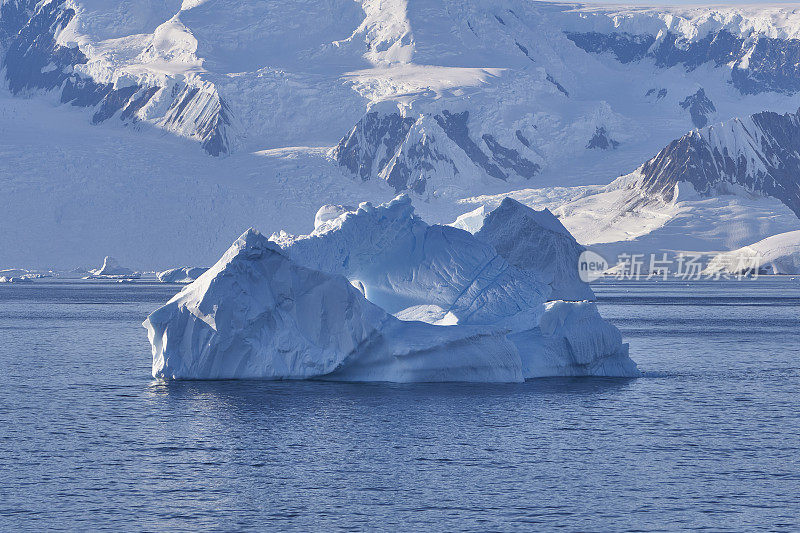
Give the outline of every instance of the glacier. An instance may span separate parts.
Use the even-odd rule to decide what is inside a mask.
[[[602,319],[593,302],[552,301],[548,275],[513,267],[489,245],[466,231],[449,226],[429,225],[415,214],[409,197],[402,195],[382,205],[363,203],[354,209],[343,206],[322,206],[316,218],[317,226],[311,234],[296,236],[281,232],[268,239],[252,228],[243,234],[212,267],[144,321],[153,352],[153,376],[160,379],[316,379],[350,381],[422,382],[447,381],[490,382],[519,382],[533,377],[587,375],[631,377],[639,375],[617,328]]]
[[[708,274],[731,274],[735,275],[748,274],[791,275],[800,274],[800,230],[774,235],[762,240],[744,247],[728,252],[721,253],[713,257],[706,269]]]

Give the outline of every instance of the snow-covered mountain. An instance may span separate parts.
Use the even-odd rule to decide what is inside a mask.
[[[727,186],[738,185],[751,192],[778,199],[800,217],[800,113],[782,115],[772,112],[762,112],[743,119],[734,119],[725,123],[693,131],[671,143],[637,171],[641,176],[636,186],[648,196],[659,196],[670,202],[677,193],[679,183],[690,183],[700,194],[724,193]]]
[[[766,112],[794,112],[800,105],[796,55],[800,54],[800,15],[790,7],[628,8],[517,0],[354,0],[244,2],[240,0],[3,0],[0,4],[0,40],[4,85],[0,93],[0,183],[10,206],[0,214],[0,265],[69,268],[101,259],[107,252],[136,268],[162,268],[177,264],[210,264],[246,226],[304,232],[318,205],[385,200],[404,190],[418,200],[418,212],[430,222],[450,222],[467,209],[459,201],[479,195],[506,195],[523,189],[604,184],[629,173],[691,128]],[[564,221],[579,239],[592,228],[577,228]],[[775,138],[776,151],[787,139]]]
[[[736,119],[695,130],[672,142],[634,171],[605,186],[520,190],[511,196],[534,207],[550,207],[582,243],[609,254],[610,259],[622,253],[656,253],[685,251],[709,253],[740,248],[764,237],[800,228],[800,112],[782,114],[763,112],[741,119]],[[490,208],[503,200],[503,194],[467,200]]]
[[[641,61],[652,62],[657,68],[666,69],[679,66],[691,71],[709,65],[721,69],[734,87],[743,94],[753,94],[766,91],[794,93],[800,90],[800,31],[798,27],[800,15],[793,7],[758,6],[753,5],[725,9],[718,6],[665,10],[650,8],[608,10],[603,8],[593,10],[583,9],[583,16],[569,21],[574,25],[566,34],[582,50],[592,53],[609,55],[623,64]]]

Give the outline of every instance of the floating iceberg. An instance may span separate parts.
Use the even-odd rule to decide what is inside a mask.
[[[110,256],[106,256],[104,259],[103,265],[97,269],[90,270],[87,278],[100,279],[138,278],[140,275],[132,270],[121,266],[120,265],[117,260]]]
[[[589,285],[580,279],[578,265],[580,255],[585,250],[549,210],[536,211],[507,196],[496,209],[488,213],[483,206],[458,218],[452,225],[470,231],[480,240],[494,247],[498,254],[515,267],[540,273],[548,282],[552,290],[549,300],[593,300],[595,296]]]
[[[33,278],[28,276],[12,277],[14,276],[0,276],[0,283],[28,283],[33,281]]]
[[[623,344],[619,329],[602,319],[595,304],[588,302],[551,301],[545,304],[545,310],[539,323],[539,327],[510,334],[509,338],[514,342],[522,357],[523,375],[527,378],[559,376],[593,376],[630,377],[640,375],[636,365],[628,356],[628,344]]]
[[[282,233],[269,240],[252,229],[243,234],[215,265],[144,321],[153,350],[153,376],[162,379],[308,379],[409,382],[436,381],[518,382],[531,377],[570,375],[638,376],[638,372],[617,329],[602,319],[593,303],[585,302],[546,302],[552,289],[544,276],[532,270],[521,270],[510,264],[490,246],[465,231],[453,227],[428,225],[415,215],[409,199],[401,196],[384,205],[361,204],[356,210],[327,205],[312,234],[295,237]]]
[[[208,270],[207,268],[199,267],[186,267],[182,268],[173,268],[156,274],[157,279],[161,282],[166,283],[191,283]]]
[[[309,269],[292,262],[279,247],[252,229],[239,238],[212,268],[146,319],[145,324],[153,350],[153,376],[164,379],[228,379],[233,378],[298,379],[317,378],[372,381],[518,381],[522,379],[520,359],[515,348],[499,328],[443,328],[419,322],[402,322],[367,300],[346,278]]]

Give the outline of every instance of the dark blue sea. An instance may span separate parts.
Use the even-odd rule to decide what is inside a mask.
[[[141,320],[180,288],[176,285],[38,281],[27,285],[0,285],[0,531],[36,530],[188,531],[213,530],[564,531],[796,531],[800,529],[800,280],[765,278],[757,281],[692,283],[604,281],[596,285],[602,313],[621,329],[645,377],[634,379],[544,379],[516,385],[432,384],[408,385],[301,382],[210,382],[156,383],[150,376],[150,351]]]

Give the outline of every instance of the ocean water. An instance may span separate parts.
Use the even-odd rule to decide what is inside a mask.
[[[332,384],[316,382],[192,382],[161,384],[150,379],[150,352],[141,320],[178,289],[171,285],[65,282],[0,285],[0,530],[301,530],[500,530],[635,531],[688,530],[800,530],[800,280],[764,279],[744,282],[668,283],[603,281],[596,286],[603,314],[620,327],[645,377],[634,379],[546,379],[511,385],[437,384]]]

